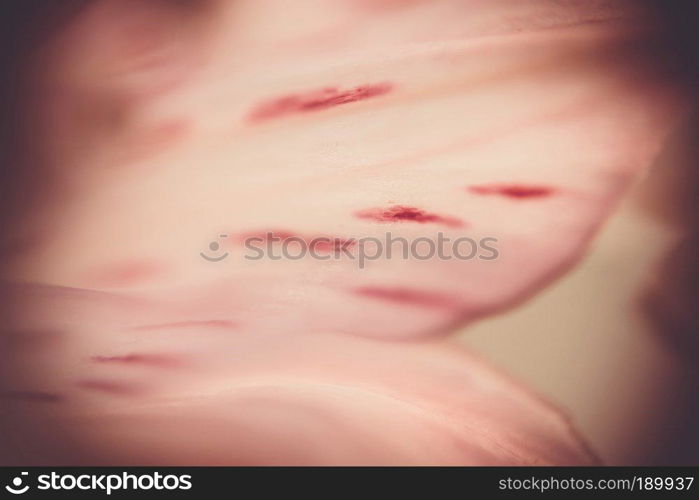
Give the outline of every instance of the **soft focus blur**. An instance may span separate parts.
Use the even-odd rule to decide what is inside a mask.
[[[1,175],[2,335],[0,339],[0,432],[15,448],[0,449],[0,463],[115,463],[468,463],[593,463],[584,441],[607,464],[697,464],[697,393],[697,176],[696,120],[688,121],[696,55],[690,7],[681,15],[658,2],[598,1],[475,2],[469,7],[456,1],[179,1],[8,2],[3,7],[5,29]],[[308,237],[379,235],[388,228],[413,239],[445,219],[448,235],[467,231],[501,238],[502,259],[495,263],[377,261],[363,271],[336,263],[250,263],[240,259],[240,247],[221,247],[234,256],[218,268],[196,257],[217,234],[228,233],[230,246],[243,235],[272,230]],[[367,215],[413,206],[421,218],[367,222]],[[482,355],[486,364],[454,345]]]

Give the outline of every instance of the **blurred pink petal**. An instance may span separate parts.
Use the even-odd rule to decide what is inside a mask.
[[[199,304],[243,325],[245,331],[342,332],[382,338],[416,337],[451,331],[454,326],[518,303],[573,266],[628,184],[651,162],[681,111],[680,93],[655,70],[648,51],[654,28],[652,19],[635,4],[461,1],[409,2],[271,2],[255,1],[201,3],[194,11],[155,2],[97,2],[59,38],[44,80],[48,148],[69,201],[42,231],[44,244],[22,256],[20,278],[83,288],[132,290]],[[347,241],[364,237],[436,238],[439,231],[453,241],[460,237],[497,239],[498,260],[371,259],[359,273],[357,260],[248,261],[238,235],[271,231],[312,239],[316,235]],[[213,266],[196,256],[221,235],[228,259]],[[143,68],[133,61],[152,61]]]
[[[213,1],[198,4],[104,0],[90,6],[40,59],[37,147],[47,162],[46,200],[31,227],[39,242],[13,259],[14,280],[41,284],[5,288],[17,312],[5,329],[2,364],[8,440],[24,462],[64,463],[503,464],[589,464],[595,461],[558,412],[455,347],[430,341],[463,323],[499,311],[529,297],[575,264],[625,189],[652,160],[682,109],[681,96],[648,61],[654,23],[631,3],[476,1]],[[353,260],[245,260],[240,235],[282,233],[306,240],[317,235],[341,238],[384,237],[388,230],[397,237],[497,238],[498,260],[372,260],[360,271]],[[229,256],[218,263],[207,262],[199,256],[214,239]],[[421,344],[382,341],[417,337],[427,341]]]
[[[217,325],[182,325],[151,330],[114,326],[119,315],[143,319],[141,304],[110,295],[30,286],[14,293],[33,298],[36,306],[61,318],[51,331],[45,316],[24,323],[21,341],[3,336],[5,351],[13,354],[2,367],[11,374],[16,393],[1,392],[4,427],[13,431],[1,437],[17,463],[172,464],[589,464],[595,461],[560,412],[461,349],[450,345],[379,342],[346,335],[302,335],[291,338],[280,334],[250,334]],[[27,397],[41,392],[53,397]],[[70,311],[83,311],[80,318]]]

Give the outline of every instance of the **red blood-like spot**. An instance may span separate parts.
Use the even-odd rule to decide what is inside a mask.
[[[294,114],[319,111],[337,106],[364,100],[386,94],[393,89],[393,85],[388,83],[362,85],[348,89],[339,89],[335,87],[330,87],[314,90],[306,93],[292,94],[264,102],[255,108],[249,116],[249,121],[258,122]]]
[[[427,212],[418,208],[400,205],[396,205],[388,208],[375,208],[357,212],[355,215],[360,218],[384,223],[399,222],[431,223],[440,224],[449,227],[463,227],[465,224],[462,220],[455,217],[445,216]]]
[[[366,297],[373,298],[410,306],[417,306],[438,309],[445,309],[452,310],[460,307],[461,303],[453,297],[439,293],[400,287],[380,287],[370,286],[354,289],[354,293]]]
[[[8,391],[0,392],[0,398],[3,399],[21,401],[44,403],[57,403],[63,401],[64,398],[60,395],[53,393],[34,391]]]
[[[553,194],[554,190],[550,187],[533,185],[503,184],[495,184],[491,185],[473,186],[468,187],[469,191],[477,194],[486,195],[498,195],[518,199],[525,199],[542,198],[547,197]]]
[[[126,354],[128,355],[104,356],[94,356],[91,358],[94,362],[105,363],[152,366],[159,367],[174,367],[182,365],[181,360],[172,356],[156,354]]]

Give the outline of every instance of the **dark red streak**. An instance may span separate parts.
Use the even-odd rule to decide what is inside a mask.
[[[462,227],[466,224],[461,220],[455,217],[445,216],[429,213],[419,208],[399,205],[386,208],[375,208],[357,212],[355,215],[360,218],[384,223],[397,222],[413,222],[422,224],[429,223],[440,224],[449,227]]]
[[[182,364],[180,359],[171,356],[152,354],[126,354],[128,355],[108,356],[92,356],[92,361],[99,363],[130,364],[163,367],[172,367],[179,366]]]
[[[5,399],[21,401],[45,403],[57,403],[63,401],[64,398],[58,394],[52,393],[33,391],[7,391],[3,392],[0,392],[0,398]]]
[[[129,396],[138,394],[142,392],[140,388],[132,384],[108,380],[88,379],[77,382],[78,387],[88,390],[122,396]]]
[[[328,87],[311,91],[306,93],[288,95],[265,102],[255,108],[251,113],[249,119],[253,121],[262,121],[299,113],[314,112],[383,95],[393,90],[393,85],[389,83],[380,83],[378,84],[367,84],[348,89],[339,89],[335,87]]]
[[[355,293],[364,297],[373,298],[404,305],[417,306],[428,308],[453,310],[461,306],[460,302],[450,296],[437,293],[399,287],[361,287],[354,290]]]
[[[552,188],[544,186],[507,184],[494,184],[496,185],[471,186],[467,189],[474,193],[484,195],[498,195],[511,198],[522,199],[543,198],[552,195],[554,191]]]

